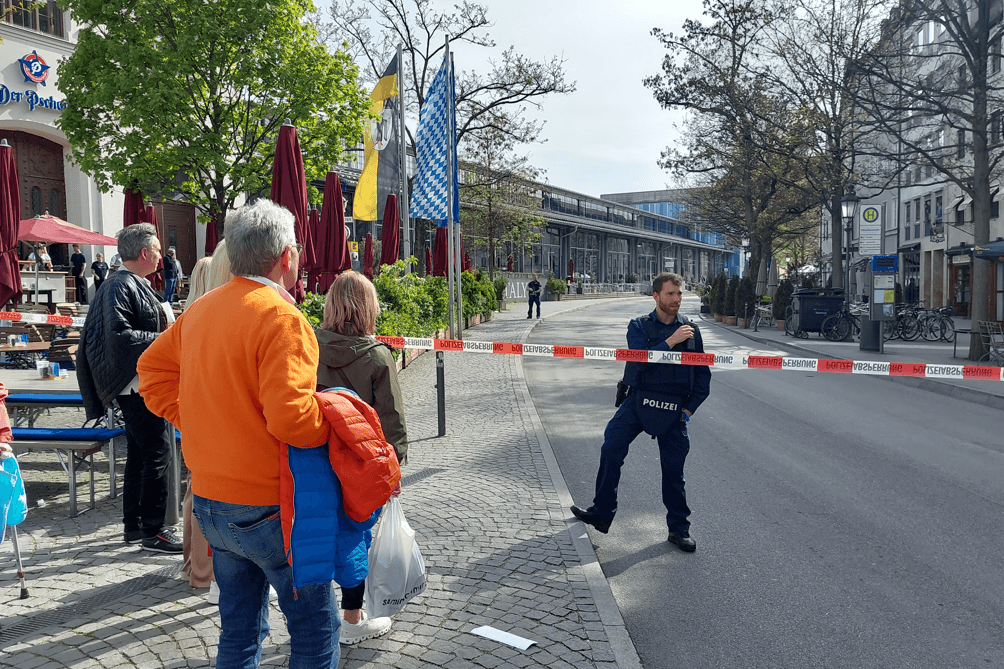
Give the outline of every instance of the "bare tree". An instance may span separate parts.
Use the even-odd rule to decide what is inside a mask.
[[[666,148],[659,164],[679,175],[701,175],[706,194],[698,205],[705,220],[718,221],[718,227],[734,242],[743,236],[750,239],[758,284],[765,286],[767,261],[781,225],[803,213],[807,206],[802,195],[793,193],[787,184],[798,183],[804,179],[804,162],[793,159],[807,140],[808,127],[805,118],[783,97],[774,93],[762,72],[765,41],[775,15],[762,0],[704,0],[704,14],[709,21],[686,20],[681,37],[657,29],[652,32],[668,51],[662,63],[662,73],[644,80],[663,107],[689,110],[683,148]]]
[[[396,52],[398,45],[403,45],[409,94],[408,103],[413,113],[422,106],[426,92],[441,63],[447,38],[453,43],[464,43],[492,50],[496,45],[487,32],[491,26],[486,5],[465,1],[453,7],[453,12],[441,12],[434,7],[432,0],[333,0],[330,12],[334,27],[330,34],[334,40],[344,40],[360,65],[363,79],[378,79]],[[565,81],[564,61],[557,57],[538,62],[520,54],[511,46],[488,60],[488,73],[481,74],[461,68],[457,75],[458,142],[469,133],[487,129],[499,132],[517,143],[534,142],[540,137],[543,123],[525,118],[524,111],[527,105],[538,107],[547,95],[573,93],[576,83]],[[501,119],[509,125],[497,127]]]
[[[527,157],[515,154],[515,141],[502,130],[509,124],[506,119],[498,119],[480,130],[469,133],[464,141],[464,157],[461,193],[464,206],[461,216],[463,226],[473,247],[487,247],[489,277],[493,278],[500,244],[506,246],[506,252],[530,250],[540,237],[539,229],[545,222],[539,214],[541,172],[531,165]]]
[[[1000,177],[1004,153],[998,148],[1002,141],[1001,111],[1004,101],[1001,84],[1001,42],[1003,31],[1001,3],[987,0],[913,0],[898,7],[887,19],[881,43],[854,65],[860,81],[857,104],[870,122],[897,142],[897,150],[887,156],[901,167],[928,166],[938,173],[941,182],[952,183],[973,201],[973,244],[978,247],[990,242],[991,180]],[[990,262],[973,254],[971,315],[974,322],[988,319]],[[979,359],[984,353],[981,338],[972,336],[969,359]]]

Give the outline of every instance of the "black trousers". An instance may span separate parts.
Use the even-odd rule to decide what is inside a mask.
[[[529,301],[528,318],[532,316],[534,303],[536,303],[537,311],[537,317],[540,318],[540,296],[534,296],[529,296]]]
[[[123,520],[126,532],[142,530],[144,538],[152,538],[164,529],[167,504],[169,470],[172,451],[165,420],[151,413],[138,393],[118,396],[117,400],[122,413],[128,443],[126,464],[123,480]]]
[[[362,608],[365,594],[365,580],[356,586],[349,588],[341,587],[342,599],[340,605],[342,610],[356,610]]]
[[[87,284],[83,275],[75,276],[74,275],[75,291],[77,302],[85,305],[88,301],[87,294]]]

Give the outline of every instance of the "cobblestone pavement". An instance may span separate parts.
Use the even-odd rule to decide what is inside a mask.
[[[429,353],[416,358],[401,374],[411,446],[401,500],[425,555],[429,582],[426,591],[400,613],[388,635],[343,649],[341,667],[551,667],[555,669],[641,666],[582,526],[567,514],[569,497],[523,380],[522,359],[512,355],[445,354],[447,434],[438,438],[435,354]],[[204,601],[205,590],[194,590],[180,577],[181,557],[147,553],[121,542],[120,500],[108,499],[107,462],[102,454],[95,457],[98,509],[68,519],[68,497],[65,476],[53,454],[43,453],[20,456],[32,510],[18,531],[31,597],[21,601],[9,540],[0,549],[0,667],[35,668],[211,667],[220,626],[218,610]],[[465,338],[492,341],[524,341],[537,319],[527,321],[518,305],[465,334]],[[288,638],[279,608],[273,603],[262,666],[287,666]],[[471,634],[471,629],[486,624],[536,641],[526,652]],[[55,409],[37,424],[76,426],[84,420],[81,412]],[[593,303],[589,302],[544,302],[544,316]]]

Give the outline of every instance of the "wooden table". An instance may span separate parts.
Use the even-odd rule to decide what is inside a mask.
[[[50,312],[55,313],[55,305],[53,297],[54,289],[39,289],[37,292],[47,297],[47,302],[50,308]],[[33,298],[36,291],[34,289],[22,288],[22,293]],[[33,303],[38,304],[37,297]]]
[[[35,370],[34,364],[36,360],[42,357],[44,353],[48,351],[51,345],[51,342],[27,342],[26,344],[17,346],[10,346],[6,344],[0,345],[0,353],[5,354],[7,360],[11,363],[11,367],[19,369],[26,369]]]

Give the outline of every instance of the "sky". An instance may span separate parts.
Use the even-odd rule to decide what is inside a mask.
[[[565,60],[566,81],[576,81],[577,91],[571,95],[546,97],[541,111],[532,115],[545,121],[543,135],[547,142],[528,146],[532,165],[546,171],[545,178],[550,184],[589,195],[661,189],[671,185],[671,176],[656,165],[662,149],[674,141],[673,123],[682,121],[682,113],[663,110],[641,80],[659,72],[665,51],[650,33],[655,26],[678,35],[685,18],[701,18],[701,0],[574,0],[480,0],[489,7],[489,18],[496,24],[488,32],[498,45],[493,49],[455,48],[456,69],[487,71],[487,59],[511,45],[521,54],[543,61],[557,55]]]

